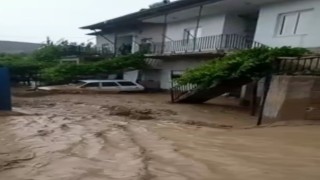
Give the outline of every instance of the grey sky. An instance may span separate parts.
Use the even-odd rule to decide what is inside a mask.
[[[159,0],[0,0],[0,40],[24,41],[29,42],[43,42],[47,35],[56,41],[62,38],[67,39],[71,41],[84,42],[94,37],[84,35],[90,31],[80,30],[79,27],[91,24],[139,10],[139,9],[148,7],[150,4],[161,1]]]

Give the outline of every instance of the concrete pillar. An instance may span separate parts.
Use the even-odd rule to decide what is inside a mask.
[[[250,103],[251,98],[253,91],[253,86],[251,82],[250,84],[249,84],[242,86],[241,90],[240,101],[240,105],[244,106],[248,106]]]
[[[265,107],[263,113],[263,121],[270,120],[276,121],[281,120],[320,120],[320,77],[316,76],[274,76],[272,80],[269,92],[266,101]]]

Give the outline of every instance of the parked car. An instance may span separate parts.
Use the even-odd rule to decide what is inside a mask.
[[[137,83],[131,81],[123,80],[82,80],[78,82],[80,83],[74,84],[64,85],[54,86],[50,86],[40,87],[37,89],[42,90],[50,91],[53,90],[82,90],[80,89],[91,90],[105,91],[116,92],[135,92],[144,91],[145,88],[141,85]]]

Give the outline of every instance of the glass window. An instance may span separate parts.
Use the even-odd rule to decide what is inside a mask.
[[[86,87],[99,87],[99,83],[97,82],[95,83],[88,83],[85,85],[83,86]]]
[[[114,82],[103,82],[102,85],[104,87],[115,87],[119,85]]]
[[[123,81],[121,82],[117,82],[122,86],[135,86],[137,85],[133,83],[128,81]]]
[[[302,10],[304,11],[300,11],[282,14],[279,15],[278,28],[277,35],[283,36],[292,35],[301,35],[306,34],[309,32],[307,31],[310,26],[311,17],[312,13],[312,10]]]

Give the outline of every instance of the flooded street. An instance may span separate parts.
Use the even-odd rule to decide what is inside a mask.
[[[169,95],[157,94],[135,94],[93,95],[54,95],[34,97],[14,97],[15,110],[22,114],[0,115],[0,180],[152,180],[228,180],[232,179],[243,180],[253,179],[266,180],[280,180],[284,179],[293,180],[307,179],[312,180],[320,180],[320,126],[316,125],[283,126],[258,128],[251,128],[255,123],[255,118],[250,117],[246,110],[234,107],[231,101],[229,106],[207,105],[175,105],[168,103]]]

